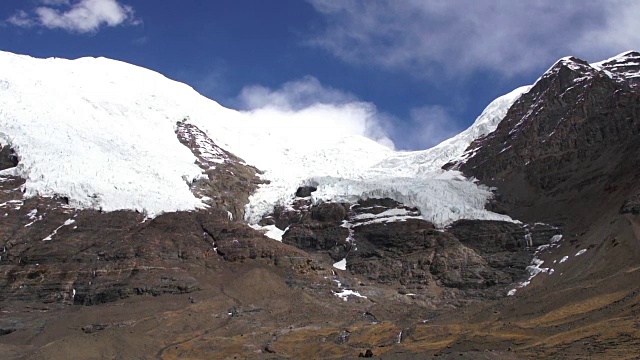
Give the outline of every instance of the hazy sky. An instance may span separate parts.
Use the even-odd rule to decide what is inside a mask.
[[[376,130],[390,137],[398,149],[421,149],[429,147],[469,126],[491,100],[519,86],[532,83],[560,57],[572,55],[591,61],[602,60],[624,51],[640,49],[640,5],[636,0],[565,1],[547,0],[527,1],[485,0],[197,0],[1,0],[0,5],[0,49],[40,57],[64,57],[103,56],[128,62],[158,71],[171,78],[188,83],[200,92],[226,106],[245,111],[272,108],[287,112],[297,112],[320,103],[340,109],[349,104],[366,109]]]

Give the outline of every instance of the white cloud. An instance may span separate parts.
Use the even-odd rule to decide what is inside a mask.
[[[18,10],[17,12],[6,20],[9,23],[13,25],[21,27],[26,28],[32,27],[36,25],[36,21],[35,21],[30,17],[28,13],[22,10]]]
[[[51,29],[62,29],[70,32],[83,33],[95,33],[103,26],[113,27],[121,25],[136,25],[141,22],[135,18],[133,7],[126,5],[122,5],[116,0],[78,0],[74,1],[64,0],[40,0],[41,6],[37,7],[30,12],[19,10],[6,21],[10,24],[21,27],[30,27],[39,26]]]
[[[625,50],[640,50],[640,12],[640,2],[636,1],[629,2],[622,0],[614,0],[611,4],[603,9],[605,16],[605,22],[601,27],[597,27],[586,29],[585,33],[576,43],[575,48],[593,60],[602,59],[613,56],[615,52],[621,52]],[[608,55],[603,53],[608,51]]]
[[[254,85],[243,88],[237,98],[233,101],[245,114],[257,119],[265,119],[265,123],[272,124],[282,124],[282,128],[296,129],[295,133],[305,133],[300,129],[305,129],[310,136],[322,136],[326,134],[359,135],[367,137],[393,149],[393,142],[388,135],[389,123],[387,115],[378,111],[373,104],[358,100],[355,95],[333,88],[323,86],[318,79],[307,75],[301,79],[285,83],[279,89],[273,89],[258,85]]]
[[[309,133],[320,137],[326,132],[337,132],[347,135],[358,135],[365,136],[391,148],[406,150],[425,149],[433,146],[457,134],[462,130],[446,108],[436,105],[423,106],[411,109],[408,119],[402,119],[377,109],[374,104],[360,100],[355,94],[323,85],[316,77],[307,76],[288,82],[275,89],[259,85],[254,85],[243,88],[238,96],[231,101],[232,105],[257,119],[267,119],[269,124],[283,123],[285,127],[309,129]]]
[[[65,5],[69,5],[71,1],[67,0],[40,0],[40,4],[41,3],[44,5],[56,6]]]
[[[285,110],[298,110],[318,104],[327,104],[340,105],[358,101],[355,95],[346,92],[322,85],[317,78],[310,76],[306,76],[301,79],[284,83],[279,89],[275,90],[259,85],[255,85],[244,87],[238,97],[238,107],[246,109],[251,109],[267,107],[273,107]]]
[[[571,0],[559,2],[555,0],[521,1],[502,0],[488,1],[469,0],[447,1],[408,0],[404,1],[386,0],[371,1],[363,0],[308,0],[326,20],[326,29],[309,41],[313,45],[322,47],[345,61],[358,64],[372,64],[386,69],[409,71],[419,76],[432,76],[444,71],[450,75],[478,70],[489,70],[505,76],[529,72],[537,72],[562,56],[575,55],[592,61],[609,57],[623,51],[640,47],[639,23],[640,3],[635,0],[613,0],[593,1]]]

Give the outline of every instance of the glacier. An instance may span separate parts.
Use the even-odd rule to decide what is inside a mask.
[[[177,122],[186,119],[206,133],[216,144],[263,171],[262,177],[270,182],[253,193],[245,210],[247,222],[255,224],[276,206],[291,204],[298,186],[313,185],[319,189],[312,194],[313,201],[355,201],[372,197],[388,197],[419,209],[423,217],[441,227],[459,219],[486,219],[512,221],[509,217],[484,210],[485,203],[492,195],[492,190],[457,172],[441,170],[442,165],[465,156],[464,151],[473,140],[494,130],[511,106],[530,87],[522,87],[490,103],[470,128],[430,149],[410,152],[398,152],[384,145],[382,140],[366,138],[367,109],[346,104],[338,108],[320,104],[298,111],[285,111],[268,108],[242,112],[227,108],[201,95],[189,86],[142,67],[104,58],[83,58],[72,60],[56,58],[40,59],[0,51],[0,144],[12,146],[19,156],[18,168],[2,171],[0,175],[14,174],[25,178],[24,196],[65,196],[72,207],[111,211],[125,209],[140,211],[151,217],[164,212],[199,209],[207,206],[189,190],[189,184],[203,175],[192,152],[179,142],[175,133]],[[344,121],[345,115],[362,121]]]

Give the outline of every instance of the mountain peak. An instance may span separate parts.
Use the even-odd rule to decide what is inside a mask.
[[[619,79],[623,78],[631,81],[631,86],[636,86],[640,78],[640,52],[634,51],[627,51],[611,58],[598,62],[592,64],[593,67],[606,73],[610,77]]]

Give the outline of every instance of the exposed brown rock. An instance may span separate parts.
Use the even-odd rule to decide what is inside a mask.
[[[176,133],[180,142],[192,151],[197,158],[196,162],[203,170],[207,176],[190,184],[193,193],[200,198],[204,198],[205,203],[223,211],[228,211],[233,220],[244,220],[244,206],[249,202],[248,198],[257,188],[261,184],[266,183],[258,177],[261,172],[254,167],[247,164],[241,159],[218,146],[201,130],[196,126],[190,123],[188,118],[176,123]]]

